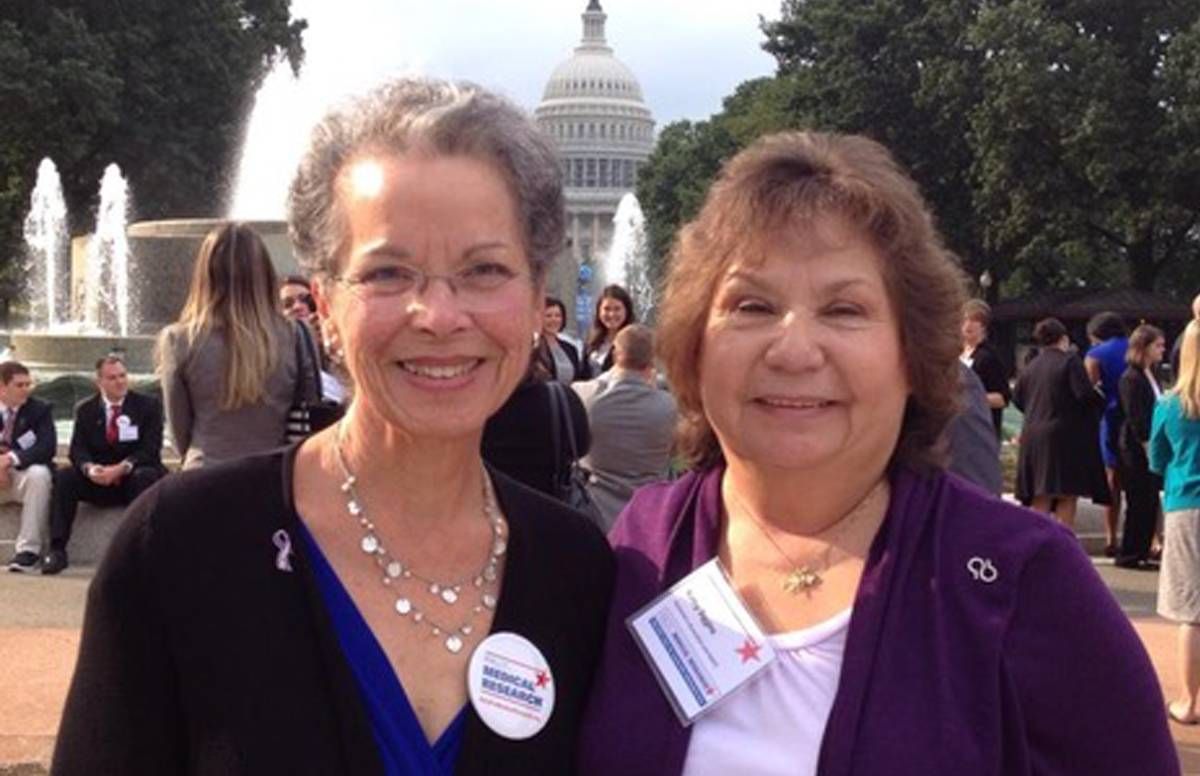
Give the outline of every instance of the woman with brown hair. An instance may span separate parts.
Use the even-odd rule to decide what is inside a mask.
[[[612,346],[617,333],[624,327],[637,321],[632,298],[622,286],[613,284],[604,287],[596,303],[593,324],[585,346],[586,377],[596,377],[611,368],[613,364]]]
[[[1145,567],[1150,558],[1151,546],[1160,510],[1159,493],[1162,487],[1162,479],[1150,471],[1147,453],[1154,407],[1163,392],[1153,371],[1162,362],[1165,352],[1165,338],[1163,332],[1155,326],[1144,324],[1137,327],[1130,336],[1125,356],[1127,367],[1120,379],[1118,387],[1122,414],[1118,445],[1121,481],[1126,495],[1127,506],[1120,550],[1115,561],[1116,566],[1131,568]]]
[[[242,223],[225,223],[211,230],[198,251],[189,293],[179,320],[163,331],[158,342],[158,365],[168,428],[186,470],[270,449],[283,444],[287,412],[293,399],[298,375],[295,325],[280,312],[276,300],[278,283],[266,245],[252,228]]]
[[[681,448],[695,469],[674,482],[640,489],[612,530],[618,573],[604,654],[584,726],[580,773],[667,776],[713,774],[1120,774],[1169,773],[1178,768],[1152,667],[1135,633],[1069,532],[1031,512],[997,499],[942,471],[942,431],[958,409],[962,273],[944,250],[916,186],[882,147],[863,137],[797,132],[765,137],[727,163],[695,221],[682,230],[672,257],[659,323],[660,353],[682,414]],[[759,673],[735,688],[726,678],[752,669]]]

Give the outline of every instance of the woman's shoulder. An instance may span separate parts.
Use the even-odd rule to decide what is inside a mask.
[[[931,484],[936,493],[930,511],[937,524],[925,534],[929,543],[925,549],[943,565],[942,573],[962,582],[986,582],[985,564],[995,570],[997,584],[1002,576],[1006,582],[995,586],[993,593],[1008,593],[992,599],[1015,605],[1021,579],[1033,568],[1037,558],[1047,555],[1072,557],[1071,569],[1086,558],[1074,533],[1045,515],[986,492],[954,474],[939,471],[932,479]],[[956,590],[973,591],[973,585],[954,586]]]
[[[277,518],[285,505],[283,467],[286,449],[281,449],[171,474],[162,479],[129,507],[127,522],[143,523],[143,529],[167,536],[217,535],[241,532],[256,524],[261,516],[270,515]]]
[[[639,488],[618,517],[608,538],[615,549],[628,548],[652,554],[665,553],[676,528],[686,509],[698,496],[702,485],[711,477],[719,477],[718,473],[711,469],[690,471],[674,480],[654,483]]]

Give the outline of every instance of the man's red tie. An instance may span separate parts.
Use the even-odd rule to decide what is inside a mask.
[[[119,437],[117,420],[121,412],[121,406],[118,404],[112,406],[109,421],[106,430],[106,436],[107,442],[111,445],[115,445]]]

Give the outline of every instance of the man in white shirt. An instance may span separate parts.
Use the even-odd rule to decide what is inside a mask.
[[[28,369],[17,361],[0,362],[0,483],[0,503],[18,502],[22,505],[20,526],[16,542],[15,553],[8,566],[10,571],[27,573],[36,570],[41,557],[42,546],[48,534],[53,460],[57,447],[57,442],[51,405],[31,397],[33,381]]]
[[[161,460],[163,440],[163,412],[161,403],[154,397],[129,390],[127,370],[120,356],[110,355],[98,360],[96,367],[97,393],[76,406],[70,449],[70,466],[57,471],[54,489],[49,552],[42,567],[42,574],[57,574],[68,566],[67,548],[79,501],[105,506],[127,505],[166,473]]]

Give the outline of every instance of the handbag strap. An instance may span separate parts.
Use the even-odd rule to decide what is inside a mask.
[[[322,398],[321,383],[318,363],[316,359],[315,346],[305,324],[300,321],[294,321],[295,331],[294,341],[297,367],[297,377],[293,400],[293,405],[304,403],[319,403]]]
[[[304,347],[308,357],[308,363],[311,368],[309,373],[312,381],[312,390],[311,395],[316,403],[320,403],[324,398],[321,376],[320,359],[312,333],[306,324],[298,322]]]
[[[556,381],[547,381],[550,416],[550,427],[553,455],[554,477],[553,482],[557,485],[565,480],[562,464],[562,444],[560,420],[560,407],[555,389]]]

